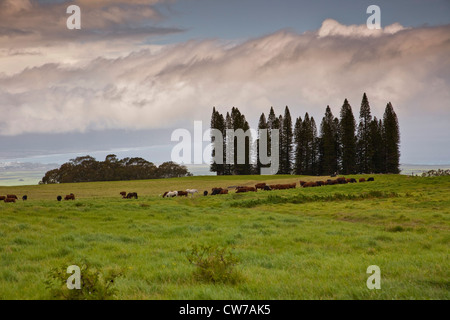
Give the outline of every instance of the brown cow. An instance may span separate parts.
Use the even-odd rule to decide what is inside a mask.
[[[222,195],[228,194],[228,189],[223,189],[222,192],[221,190],[219,194]]]
[[[339,177],[341,178],[337,178],[338,183],[341,184],[346,184],[348,183],[345,177]]]
[[[366,182],[365,178],[360,178],[359,180],[360,184],[362,182]]]
[[[318,186],[316,182],[309,182],[305,184],[304,185],[303,187],[305,188],[310,187],[316,187]]]
[[[10,198],[18,200],[18,197],[15,195],[7,195],[6,198]]]
[[[0,196],[0,201],[4,201],[7,197],[5,196]]]
[[[119,193],[121,194],[119,195],[122,195],[122,198],[126,198],[126,194],[127,195],[125,191],[123,191]]]
[[[179,197],[183,196],[187,197],[188,196],[188,192],[184,191],[178,191],[177,197],[178,196]]]
[[[220,188],[212,188],[212,192],[211,195],[216,195],[220,194],[220,192],[224,189]]]
[[[251,192],[257,192],[257,189],[253,187],[237,187],[236,190],[237,190],[236,193]]]
[[[300,181],[300,186],[302,186],[303,188],[304,184],[308,183],[305,181]]]
[[[66,195],[64,199],[65,200],[75,200],[75,195],[71,193],[70,195]]]
[[[265,188],[266,184],[267,183],[259,183],[255,185],[256,190],[257,189],[259,189],[263,190]]]
[[[10,198],[6,197],[8,198],[4,199],[4,202],[7,203],[15,203],[16,201],[16,199],[14,198]]]
[[[127,199],[131,199],[133,198],[138,199],[138,196],[136,192],[131,192],[133,193],[128,193],[126,197]]]

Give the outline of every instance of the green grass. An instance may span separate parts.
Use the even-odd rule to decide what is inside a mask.
[[[28,194],[29,201],[7,204],[0,201],[0,299],[51,299],[44,283],[47,274],[52,268],[62,265],[82,264],[84,260],[98,269],[113,267],[125,268],[127,273],[116,281],[119,299],[450,299],[449,245],[450,177],[425,178],[390,175],[375,176],[375,182],[330,186],[319,188],[297,189],[218,196],[164,199],[159,197],[164,191],[197,188],[201,193],[214,187],[253,185],[257,182],[282,183],[298,181],[300,177],[288,176],[198,177],[162,180],[7,187],[0,187],[0,195],[15,193],[18,197]],[[186,258],[186,251],[196,245],[211,245],[230,247],[240,262],[237,267],[243,278],[236,284],[210,284],[196,280],[194,274],[195,269]],[[377,264],[381,269],[381,290],[368,290],[366,268]],[[122,200],[118,194],[122,191],[139,193],[139,200]],[[57,202],[55,197],[73,192],[78,200]],[[305,180],[320,180],[315,177],[301,177]]]

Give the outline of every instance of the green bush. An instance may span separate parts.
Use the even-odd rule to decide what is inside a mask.
[[[71,274],[67,273],[67,265],[50,270],[45,281],[46,287],[50,292],[52,298],[59,300],[110,300],[115,299],[115,295],[117,290],[114,286],[116,278],[117,278],[123,275],[123,269],[109,269],[101,273],[96,269],[84,263],[80,268],[81,273],[80,276],[81,289],[68,289],[67,284],[67,280]]]
[[[194,245],[191,250],[187,254],[188,261],[196,267],[194,275],[197,280],[212,283],[227,283],[234,284],[240,281],[243,278],[236,268],[236,266],[239,262],[228,247],[226,247],[199,245],[201,246]]]

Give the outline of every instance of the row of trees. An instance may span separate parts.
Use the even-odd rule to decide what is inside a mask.
[[[42,179],[40,184],[66,183],[81,182],[106,181],[140,180],[147,179],[169,178],[190,176],[191,175],[185,166],[179,165],[173,162],[166,162],[158,166],[142,158],[135,157],[131,158],[118,159],[116,155],[113,154],[106,156],[105,161],[98,161],[89,155],[75,158],[64,164],[58,169],[48,171]]]
[[[267,129],[269,145],[267,153],[270,157],[271,132],[274,128],[279,130],[279,174],[318,175],[369,173],[399,173],[400,147],[400,133],[398,119],[391,103],[387,104],[382,120],[372,116],[367,96],[364,92],[361,105],[358,125],[355,119],[351,106],[346,98],[340,111],[340,118],[334,116],[328,105],[318,129],[314,118],[306,113],[303,119],[299,117],[293,122],[288,106],[282,115],[276,116],[272,107],[267,118],[264,113],[259,117],[258,129]],[[259,161],[259,147],[256,155],[252,155],[250,151],[250,136],[245,139],[245,148],[247,157],[245,164],[236,165],[212,163],[210,170],[220,175],[241,174],[259,174],[263,166]],[[247,131],[250,127],[244,116],[237,108],[232,107],[231,114],[227,112],[225,117],[214,108],[211,120],[211,128],[220,130],[224,136],[227,129]],[[230,141],[224,138],[223,145],[225,159]],[[258,160],[256,165],[251,166],[249,158],[255,156]],[[213,148],[212,155],[215,156],[215,144],[220,143],[212,138]],[[236,140],[234,146],[234,154],[236,159]]]

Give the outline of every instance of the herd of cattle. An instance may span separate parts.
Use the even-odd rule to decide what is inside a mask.
[[[9,194],[5,196],[0,196],[0,201],[3,201],[7,203],[15,203],[18,198],[16,195],[12,194]],[[75,200],[75,196],[72,192],[71,194],[65,196],[64,199],[65,200]],[[28,196],[23,194],[22,199],[24,201],[28,200]],[[57,201],[62,201],[63,197],[59,195],[58,197],[57,195]]]
[[[236,186],[225,188],[212,188],[210,195],[224,195],[229,193],[229,189],[235,189],[236,193],[255,192],[259,190],[269,191],[276,190],[295,189],[297,185],[296,183],[284,184],[277,184],[269,185],[265,183],[257,183],[254,187],[248,186]],[[353,178],[347,179],[345,177],[341,177],[333,180],[331,179],[324,181],[312,181],[308,182],[304,181],[300,181],[300,187],[304,188],[315,187],[320,187],[324,186],[340,184],[357,183],[357,180]],[[190,193],[192,196],[199,191],[195,189],[188,189],[185,191],[169,191],[165,192],[162,196],[163,198],[182,197],[187,197]],[[370,182],[375,181],[373,177],[366,179],[361,177],[359,180],[360,183],[366,182]],[[210,193],[208,191],[204,191],[202,195],[206,196]]]
[[[212,188],[210,195],[224,195],[229,193],[229,189],[235,189],[236,193],[255,192],[259,190],[269,191],[276,190],[295,189],[297,185],[296,183],[284,184],[277,184],[269,185],[265,183],[257,183],[254,187],[248,186],[236,186],[225,188]],[[353,183],[357,183],[357,180],[353,178],[347,179],[344,176],[333,180],[331,179],[324,181],[300,181],[300,187],[304,188],[315,187],[319,187],[331,185]],[[163,198],[182,197],[186,197],[189,195],[194,196],[194,194],[200,192],[196,189],[188,189],[185,191],[167,191],[162,196]],[[0,201],[3,201],[7,203],[15,203],[18,198],[15,194],[9,194],[5,196],[0,196]],[[128,193],[124,191],[119,192],[123,199],[138,199],[138,196],[136,192]],[[75,195],[72,193],[65,196],[63,200],[75,200]],[[366,179],[360,177],[359,183],[375,181],[373,177]],[[28,199],[28,195],[24,195],[21,200],[25,201]],[[62,201],[62,196],[57,196],[57,201]],[[203,195],[206,196],[210,193],[204,190]]]

